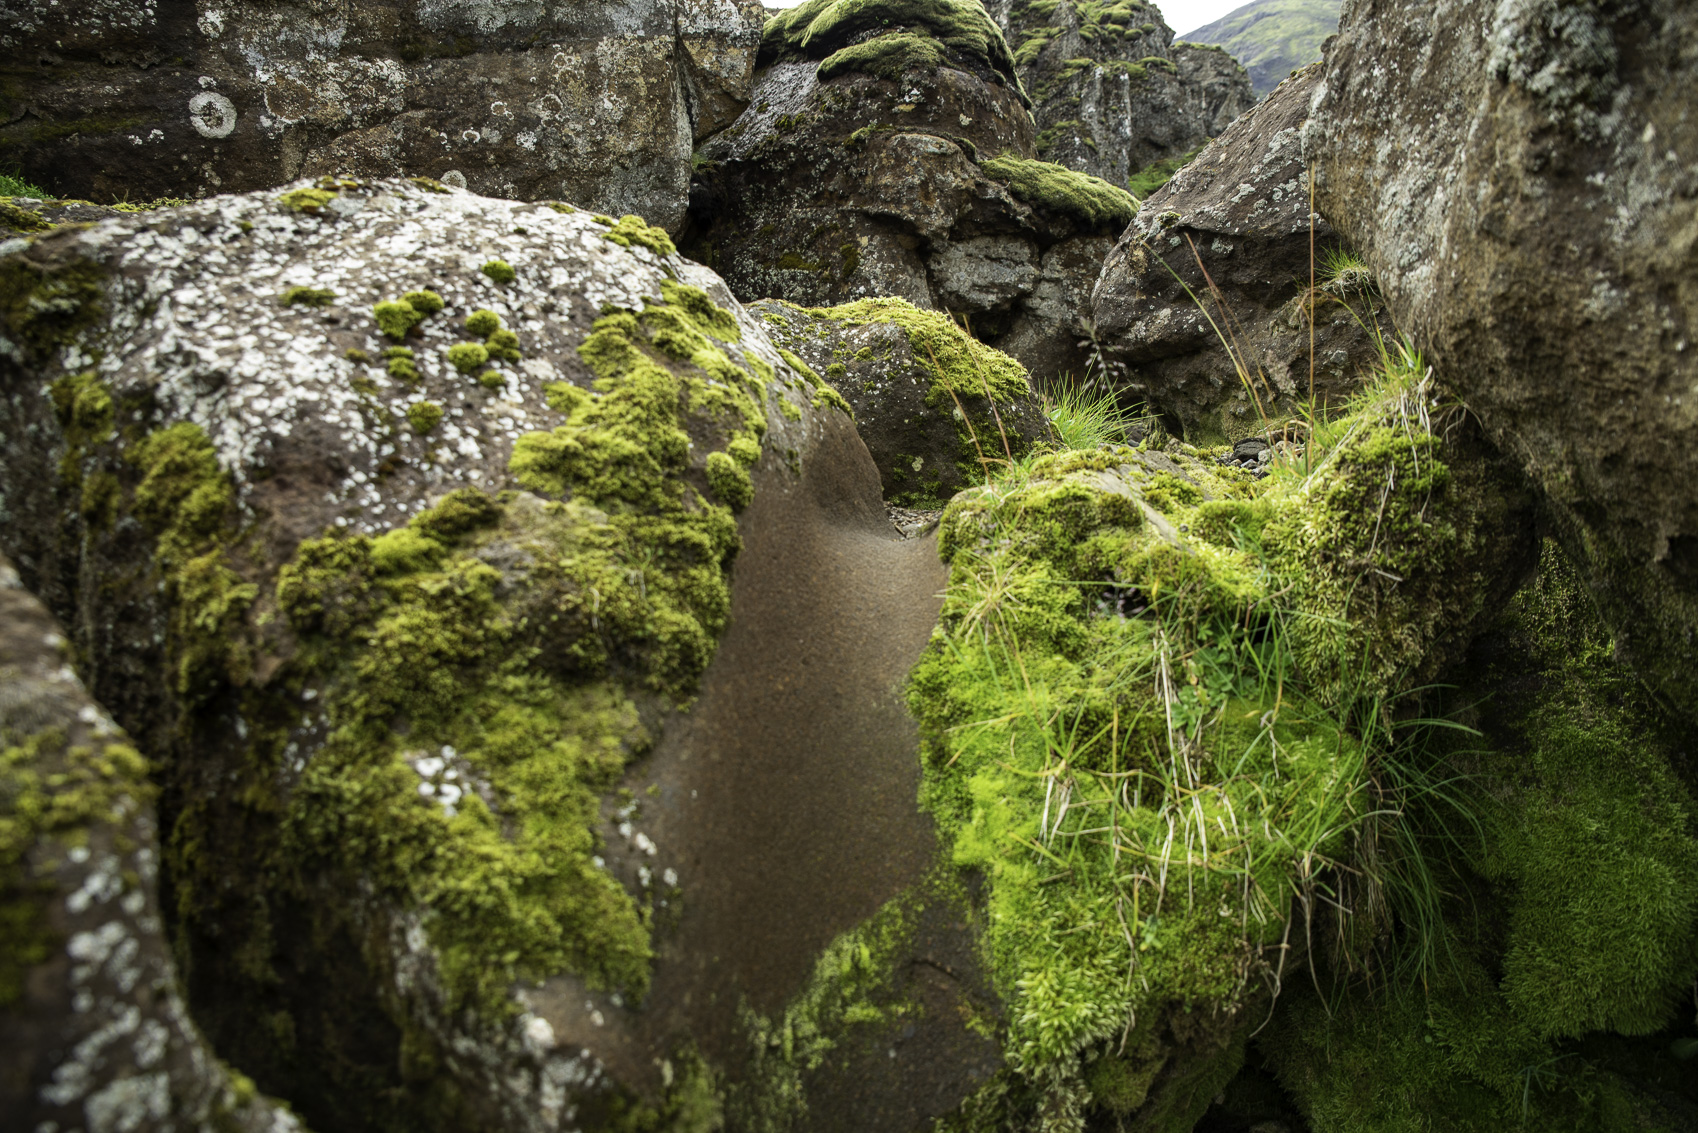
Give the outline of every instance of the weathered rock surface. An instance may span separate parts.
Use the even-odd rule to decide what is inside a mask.
[[[886,501],[899,506],[937,507],[961,490],[981,483],[1050,435],[1049,424],[1021,366],[1011,358],[970,338],[945,316],[916,309],[901,299],[869,300],[832,309],[804,309],[772,299],[752,304],[774,344],[795,354],[842,395],[854,411],[857,429],[878,468]]]
[[[1625,655],[1684,712],[1698,702],[1698,680],[1690,663],[1698,623],[1698,288],[1698,121],[1692,114],[1698,13],[1689,4],[1651,0],[1591,5],[1396,2],[1346,5],[1304,140],[1318,171],[1318,207],[1367,258],[1400,324],[1430,353],[1439,371],[1543,490],[1564,542],[1597,597]]]
[[[998,1011],[978,977],[962,896],[919,894],[934,849],[929,822],[915,812],[914,727],[893,690],[934,624],[941,572],[930,540],[900,541],[884,519],[877,474],[846,412],[784,360],[712,273],[675,255],[659,228],[387,180],[309,184],[50,232],[0,262],[0,540],[26,584],[61,614],[77,672],[158,768],[165,930],[176,943],[189,1008],[216,1051],[319,1128],[545,1130],[634,1125],[693,1130],[797,1117],[816,1098],[922,1121],[954,1104],[997,1066],[996,1044],[965,1027]],[[891,1059],[911,1000],[931,1004],[919,1060]],[[151,1058],[146,1027],[113,1044],[110,1067]],[[101,833],[91,859],[62,866],[65,882],[112,873]],[[849,600],[836,632],[794,632]],[[728,621],[732,664],[710,665]],[[52,841],[23,847],[36,869]],[[197,1093],[167,1115],[192,1120]]]
[[[977,336],[1010,353],[1040,377],[1082,368],[1080,308],[1102,255],[1132,212],[1131,198],[1120,190],[1052,165],[1032,162],[1033,129],[1005,42],[978,4],[960,0],[929,6],[894,0],[866,9],[817,0],[773,21],[765,36],[752,104],[737,123],[702,146],[685,249],[721,272],[741,299],[776,298],[806,306],[828,306],[868,297],[901,297],[917,306],[965,314]],[[890,23],[866,40],[868,11]]]
[[[1337,403],[1355,389],[1379,359],[1374,327],[1390,347],[1394,336],[1368,272],[1355,268],[1338,269],[1341,239],[1323,219],[1310,223],[1306,175],[1299,133],[1320,76],[1311,71],[1286,83],[1232,126],[1145,203],[1106,261],[1091,302],[1098,340],[1111,356],[1129,368],[1121,379],[1129,399],[1146,402],[1189,436],[1235,440],[1264,428],[1264,418],[1297,416],[1311,396],[1320,404]],[[1313,302],[1309,290],[1312,255],[1319,257]],[[1311,344],[1310,309],[1316,313]]]
[[[745,104],[764,10],[751,0],[640,0],[632,4],[433,3],[428,0],[287,6],[240,0],[191,8],[25,0],[0,11],[0,46],[28,64],[12,70],[0,140],[8,159],[59,194],[109,200],[185,197],[269,187],[306,174],[425,175],[518,199],[562,198],[617,215],[631,211],[672,229],[684,218],[692,143],[729,123]]]
[[[251,1082],[228,1072],[202,1041],[184,1006],[161,916],[158,877],[160,854],[147,762],[71,671],[72,651],[56,620],[26,590],[11,563],[0,554],[0,924],[0,1107],[8,1128],[156,1131],[218,1128],[249,1133],[290,1133],[302,1127],[289,1112],[256,1095]]]
[[[1021,78],[1034,101],[1038,156],[1126,187],[1129,177],[1155,164],[1184,157],[1217,135],[1255,101],[1246,71],[1222,50],[1195,45],[1178,45],[1156,6],[1135,1],[1115,4],[1084,0],[995,0],[989,6],[1014,50]]]

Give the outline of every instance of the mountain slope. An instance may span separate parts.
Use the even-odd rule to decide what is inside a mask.
[[[1295,68],[1319,60],[1321,42],[1337,30],[1340,0],[1253,0],[1216,21],[1182,36],[1185,41],[1222,46],[1247,68],[1257,96],[1266,95]]]

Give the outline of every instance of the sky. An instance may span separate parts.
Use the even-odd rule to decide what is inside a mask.
[[[1177,38],[1183,38],[1186,33],[1208,24],[1248,2],[1248,0],[1163,0],[1156,4],[1168,25],[1177,33]],[[802,0],[762,0],[768,8],[776,9],[796,6]]]

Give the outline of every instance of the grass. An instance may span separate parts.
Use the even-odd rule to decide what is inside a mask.
[[[22,197],[40,199],[54,199],[54,194],[24,179],[18,171],[0,174],[0,196]]]

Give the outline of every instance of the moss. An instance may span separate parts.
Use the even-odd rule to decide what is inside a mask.
[[[0,263],[0,322],[10,340],[38,357],[74,341],[82,332],[95,324],[103,315],[106,271],[91,261],[81,260],[63,264],[38,265],[21,257],[11,257]]]
[[[516,280],[517,274],[514,268],[503,260],[491,260],[482,265],[480,271],[496,284],[510,284]]]
[[[569,204],[563,202],[553,201],[540,202],[560,215],[572,215],[579,211]]]
[[[446,194],[452,192],[449,188],[437,179],[420,176],[408,177],[411,183],[431,193]]]
[[[1086,228],[1124,228],[1136,213],[1137,203],[1130,194],[1100,179],[1050,163],[1004,155],[982,163],[981,168],[989,177],[1005,184],[1015,197],[1034,207],[1071,217]]]
[[[344,352],[345,359],[358,365],[365,365],[370,364],[372,360],[370,356],[363,348],[353,347]]]
[[[486,309],[480,309],[471,313],[465,320],[465,328],[468,333],[480,337],[486,338],[501,328],[502,320],[496,312]]]
[[[485,343],[491,357],[509,363],[518,363],[521,359],[520,340],[514,332],[504,329],[498,329],[489,335]]]
[[[823,267],[822,263],[807,260],[803,255],[793,251],[782,253],[775,265],[779,270],[793,270],[817,272]]]
[[[417,434],[428,434],[437,427],[443,416],[443,409],[439,404],[422,400],[409,404],[406,414],[407,420]]]
[[[1114,447],[1041,455],[1004,480],[956,498],[945,513],[938,542],[951,574],[938,629],[911,676],[910,703],[923,732],[923,800],[956,864],[986,877],[986,948],[1011,1020],[1007,1044],[1011,1065],[1031,1082],[1074,1080],[1123,1039],[1133,1025],[1155,1034],[1182,1017],[1214,1019],[1228,1036],[1254,993],[1277,969],[1293,898],[1319,862],[1345,859],[1372,807],[1372,777],[1391,741],[1381,713],[1452,623],[1474,617],[1485,598],[1472,558],[1497,521],[1496,503],[1451,478],[1437,436],[1403,424],[1415,374],[1397,373],[1362,404],[1324,467],[1256,482],[1227,476],[1210,455],[1176,445],[1161,453]],[[1155,1070],[1144,1061],[1100,1067],[1085,1079],[1108,1110],[1137,1104],[1152,1128],[1189,1128],[1241,1049],[1226,1041],[1189,1046],[1164,1039]]]
[[[296,211],[316,215],[338,194],[334,191],[321,188],[307,187],[293,190],[278,197],[279,202],[287,208]]]
[[[743,464],[726,452],[715,452],[708,455],[705,468],[710,488],[717,497],[735,511],[740,511],[752,501],[754,490],[750,477]]]
[[[1181,169],[1197,157],[1205,147],[1200,146],[1185,154],[1153,163],[1129,177],[1127,186],[1130,192],[1141,201],[1147,198],[1164,185]]]
[[[758,443],[748,436],[737,436],[729,443],[726,451],[742,465],[751,466],[758,462],[761,454],[761,449]]]
[[[440,294],[432,290],[422,289],[407,292],[400,298],[423,317],[427,317],[441,311],[445,307],[445,302]]]
[[[447,360],[462,374],[470,373],[485,365],[489,359],[489,353],[485,346],[475,343],[463,342],[450,347],[447,353]]]
[[[898,69],[910,60],[934,70],[933,56],[1009,86],[1025,102],[1013,57],[999,29],[980,4],[967,0],[810,0],[770,18],[765,26],[756,65],[762,67],[779,62],[831,59],[849,51],[831,73],[877,65],[885,70]],[[864,42],[878,43],[868,33],[887,41],[882,45],[856,50]],[[820,78],[831,77],[822,68]]]
[[[610,227],[604,238],[623,247],[630,248],[636,246],[645,247],[658,256],[676,255],[677,248],[664,229],[648,225],[641,217],[629,214],[621,217],[616,224],[605,217]]]
[[[934,72],[948,61],[941,43],[931,37],[905,32],[889,32],[841,49],[826,57],[817,68],[818,79],[824,81],[846,72],[860,72],[893,81],[900,81],[907,71]]]
[[[947,402],[948,394],[988,396],[999,402],[1030,396],[1029,379],[1017,361],[967,335],[946,313],[922,310],[899,298],[866,299],[833,308],[809,309],[808,314],[853,326],[884,322],[900,327],[907,337],[914,357],[931,375],[933,391]],[[803,374],[813,375],[804,365]]]
[[[408,332],[426,317],[402,299],[378,302],[373,308],[373,315],[382,333],[397,341],[404,339]]]
[[[390,377],[407,384],[416,384],[422,379],[417,367],[414,352],[408,347],[390,347],[385,350],[386,370]]]
[[[480,385],[493,391],[503,389],[506,384],[506,376],[500,372],[493,370],[487,370],[477,374],[477,379]]]
[[[0,223],[13,231],[27,233],[47,231],[55,227],[36,211],[15,204],[10,197],[0,198]]]
[[[335,292],[328,289],[318,289],[302,286],[288,288],[280,298],[284,306],[301,305],[315,307],[324,307],[330,305],[335,299]]]
[[[51,725],[23,732],[0,731],[0,1009],[18,1002],[31,969],[47,961],[59,943],[47,920],[47,907],[58,891],[51,876],[58,865],[55,851],[86,845],[91,827],[116,826],[120,841],[154,796],[146,761],[132,746],[115,740],[73,745],[63,727]]]

